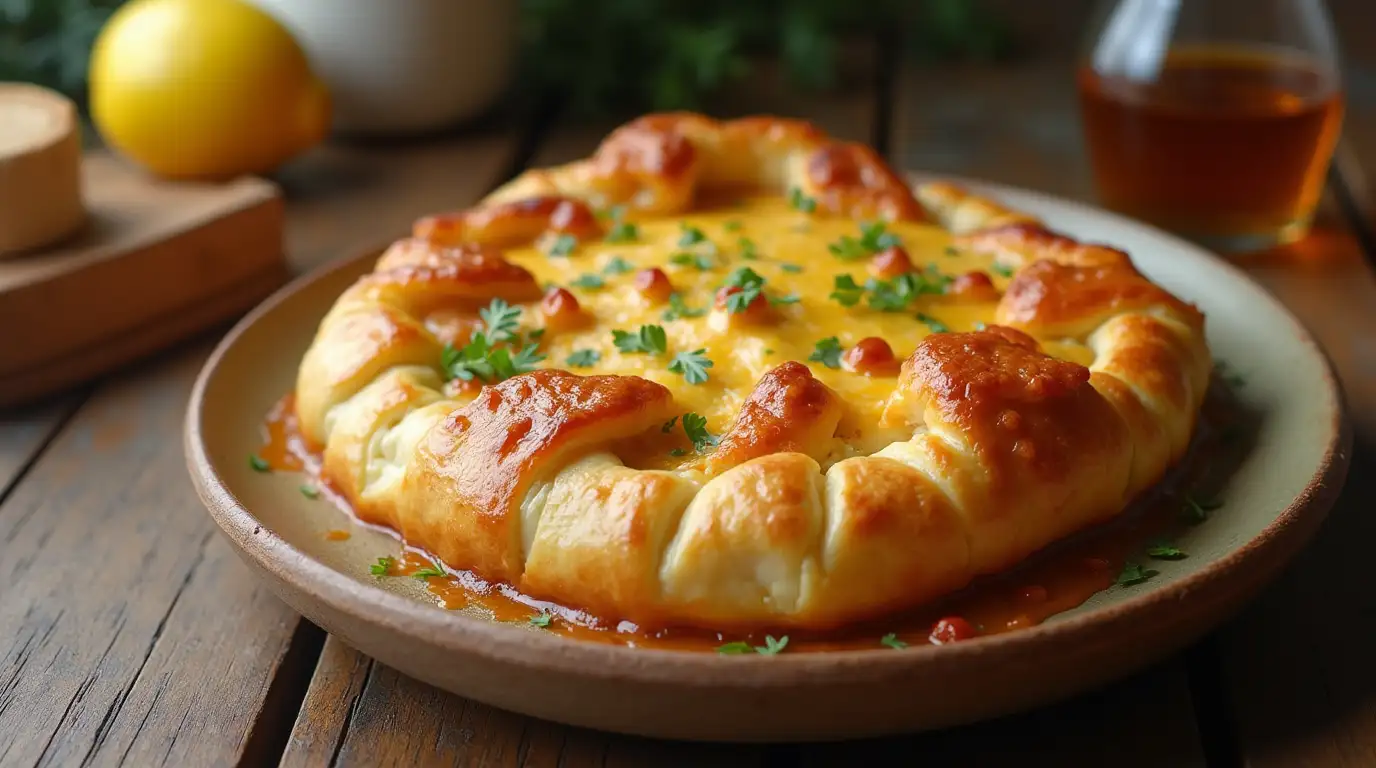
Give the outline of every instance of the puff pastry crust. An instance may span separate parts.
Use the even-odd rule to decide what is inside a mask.
[[[303,432],[324,449],[323,472],[365,521],[386,525],[451,566],[611,620],[712,627],[832,627],[929,602],[980,575],[1004,570],[1051,542],[1116,514],[1182,457],[1190,440],[1212,367],[1200,312],[1140,275],[1125,252],[1052,233],[1035,218],[941,182],[911,188],[868,147],[834,141],[806,122],[765,117],[720,122],[692,113],[643,116],[610,134],[592,157],[563,166],[526,172],[470,210],[422,218],[329,311],[300,367],[295,399]],[[836,324],[870,329],[898,352],[890,369],[854,369],[767,348],[791,336],[859,335],[845,327],[819,327],[818,312],[848,311],[806,291],[798,303],[730,302],[730,287],[665,324],[671,352],[702,344],[714,353],[713,388],[694,386],[664,369],[668,359],[609,348],[584,376],[555,355],[531,372],[449,380],[445,358],[483,327],[479,310],[497,298],[543,321],[541,345],[558,352],[664,308],[668,273],[635,278],[637,286],[584,294],[542,292],[540,272],[547,262],[603,264],[597,284],[631,281],[627,262],[594,253],[546,256],[553,242],[598,243],[614,226],[597,215],[615,208],[646,229],[720,204],[723,194],[807,200],[788,237],[817,238],[822,230],[880,220],[925,255],[957,253],[1007,277],[932,281],[897,315],[861,305]],[[668,267],[673,247],[657,236],[632,250],[640,267],[662,261],[681,294],[766,262],[711,247],[712,266]],[[955,329],[913,320],[913,309],[957,312],[962,301],[978,304],[989,321]],[[691,449],[678,422],[695,402],[721,436]],[[779,272],[770,285],[788,287],[788,274],[835,264],[825,257]],[[910,267],[930,279],[944,265]]]

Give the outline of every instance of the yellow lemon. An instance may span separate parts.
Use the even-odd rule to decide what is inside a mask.
[[[319,141],[329,129],[330,104],[327,90],[312,72],[306,55],[291,34],[267,13],[241,0],[132,0],[116,11],[99,35],[92,53],[89,82],[92,118],[108,145],[159,175],[171,178],[226,178],[241,174],[266,172]]]

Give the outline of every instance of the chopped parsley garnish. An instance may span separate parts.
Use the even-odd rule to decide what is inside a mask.
[[[684,433],[692,443],[697,452],[703,453],[718,444],[719,438],[711,434],[707,429],[707,418],[698,414],[690,412],[682,415],[682,422]]]
[[[592,349],[580,349],[575,351],[565,359],[566,366],[573,367],[592,367],[600,360],[601,356],[600,352]]]
[[[671,433],[676,424],[678,419],[677,414],[662,426],[661,431],[666,434]]]
[[[270,472],[271,468],[270,464],[266,460],[255,454],[250,454],[248,461],[250,468],[256,472],[263,473]]]
[[[577,238],[570,234],[565,233],[557,236],[551,243],[547,251],[547,255],[557,257],[565,257],[569,256],[578,244]]]
[[[603,275],[610,275],[623,274],[635,270],[635,266],[618,256],[614,256],[602,269]]]
[[[736,232],[741,230],[743,226],[742,222],[738,220],[729,220],[723,223],[723,230],[727,232]]]
[[[380,577],[389,575],[395,561],[394,557],[389,556],[378,557],[376,562],[370,565],[370,574]]]
[[[923,313],[918,313],[915,318],[924,324],[934,333],[946,333],[951,331],[950,327],[935,318]]]
[[[551,614],[544,612],[542,612],[529,618],[529,623],[534,626],[543,628],[549,626],[553,618]]]
[[[663,320],[667,322],[671,320],[701,317],[707,313],[707,310],[702,308],[696,309],[689,307],[678,293],[672,293],[669,298],[669,308],[664,311],[661,316]]]
[[[851,275],[847,274],[835,275],[833,282],[833,292],[828,296],[847,308],[855,306],[863,296],[865,288],[857,284]]]
[[[896,235],[886,231],[886,223],[882,221],[860,223],[861,234],[859,238],[847,235],[842,236],[838,241],[829,245],[828,250],[835,256],[843,260],[855,260],[864,258],[883,250],[900,244],[902,240]]]
[[[718,654],[725,655],[741,655],[750,653],[753,649],[749,644],[743,641],[735,641],[718,646],[715,650]]]
[[[798,303],[801,299],[799,295],[795,292],[791,292],[788,294],[770,297],[768,300],[771,305],[778,306]]]
[[[614,344],[618,350],[624,353],[634,353],[663,354],[667,349],[667,337],[663,327],[656,325],[643,325],[635,332],[612,330]]]
[[[991,266],[991,271],[1003,277],[1008,278],[1014,274],[1014,269],[1010,266],[998,263],[996,263]]]
[[[605,285],[605,281],[600,275],[589,273],[584,273],[570,283],[571,286],[583,289],[592,290],[602,289]]]
[[[670,263],[680,266],[690,266],[702,271],[711,270],[715,265],[713,260],[709,255],[686,252],[680,252],[672,255],[670,258]]]
[[[809,356],[808,361],[819,362],[829,368],[836,369],[840,368],[840,359],[844,351],[837,337],[833,336],[821,340],[815,343],[813,353]]]
[[[309,485],[301,485],[299,488],[300,493],[305,497],[313,500],[318,498],[320,494],[320,490],[316,487]]]
[[[432,577],[446,577],[448,574],[438,564],[432,563],[430,565],[420,568],[411,574],[412,578],[423,581]]]
[[[713,367],[713,362],[705,356],[705,349],[700,349],[690,352],[683,352],[676,354],[668,367],[668,371],[682,375],[687,383],[693,385],[700,384],[708,380],[709,376],[706,369]]]
[[[532,343],[538,342],[544,335],[546,329],[542,328],[531,330],[527,335],[527,339]]]
[[[1150,579],[1159,574],[1158,571],[1151,569],[1144,569],[1141,565],[1129,563],[1125,565],[1122,571],[1116,579],[1115,583],[1121,586],[1130,586],[1140,584]]]
[[[805,213],[813,213],[816,208],[816,200],[805,195],[801,189],[802,188],[794,187],[789,190],[788,199],[789,206],[795,210]]]
[[[1184,497],[1184,507],[1181,512],[1186,522],[1193,524],[1201,523],[1208,519],[1209,513],[1221,507],[1223,502],[1215,500],[1199,500],[1188,494]]]
[[[727,308],[729,313],[736,314],[744,311],[762,294],[765,279],[746,265],[733,270],[728,276],[725,285],[729,287],[738,287],[740,291],[730,294],[727,298]]]
[[[1161,542],[1154,545],[1147,550],[1147,555],[1153,559],[1168,560],[1177,560],[1186,558],[1187,554],[1182,550],[1167,542]]]
[[[685,223],[680,223],[681,235],[678,241],[679,247],[689,247],[707,241],[708,239],[704,232],[699,228],[691,226]]]
[[[613,226],[605,237],[605,241],[609,243],[621,243],[632,242],[638,240],[640,235],[638,227],[635,223],[620,221]]]
[[[777,639],[771,635],[767,635],[765,639],[767,645],[763,646],[756,646],[755,651],[762,655],[776,655],[781,652],[787,647],[789,640],[787,634]]]
[[[624,216],[626,206],[618,204],[602,210],[597,211],[596,216],[600,220],[621,221]]]
[[[740,250],[740,255],[742,259],[749,260],[757,260],[759,256],[755,242],[749,238],[745,237],[740,237],[737,244]]]
[[[782,271],[789,273],[800,273],[804,271],[803,267],[799,265],[790,263],[781,263],[779,266]]]
[[[449,378],[467,381],[477,378],[487,382],[501,381],[534,370],[537,363],[544,360],[545,356],[537,353],[538,345],[532,344],[520,347],[513,355],[507,347],[495,347],[490,344],[484,332],[478,331],[473,333],[468,344],[461,349],[455,349],[451,344],[445,347],[441,356],[441,365]]]
[[[904,312],[917,296],[924,293],[940,293],[941,289],[934,286],[917,273],[906,273],[889,280],[881,280],[874,278],[867,280],[865,287],[868,292],[867,303],[871,308],[885,312]]]
[[[895,633],[889,633],[880,638],[880,643],[885,646],[894,649],[903,649],[908,647],[908,643],[901,640],[897,637]]]
[[[519,323],[519,318],[522,311],[520,307],[513,307],[500,298],[494,298],[488,306],[479,310],[479,315],[484,324],[483,334],[487,340],[494,343],[514,339]]]

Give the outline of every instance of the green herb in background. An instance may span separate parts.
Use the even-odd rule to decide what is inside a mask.
[[[602,114],[659,109],[702,108],[708,96],[748,74],[756,60],[777,56],[791,84],[813,89],[837,85],[844,40],[904,36],[904,47],[921,59],[992,58],[1006,50],[1006,31],[973,0],[758,0],[750,3],[725,0],[522,0],[521,29],[522,94],[532,98],[559,97],[578,113]],[[84,103],[86,70],[92,40],[107,18],[124,0],[0,0],[0,80],[27,80],[54,87]]]

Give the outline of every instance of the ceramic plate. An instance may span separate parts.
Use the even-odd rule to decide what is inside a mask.
[[[988,185],[973,185],[1017,208],[1039,214],[1054,229],[1125,248],[1149,277],[1204,309],[1214,354],[1247,379],[1238,396],[1255,417],[1245,455],[1223,488],[1224,506],[1178,541],[1189,559],[1162,565],[1158,576],[1131,589],[1111,588],[1037,626],[943,646],[746,656],[634,648],[568,639],[532,627],[439,608],[420,582],[406,578],[375,579],[368,564],[399,547],[387,534],[354,525],[348,541],[327,540],[328,530],[351,527],[348,516],[329,504],[302,496],[299,475],[253,472],[246,458],[260,447],[262,418],[293,385],[297,366],[322,316],[346,286],[370,267],[376,251],[300,278],[243,319],[218,347],[194,386],[185,432],[188,465],[202,499],[239,554],[296,610],[356,648],[418,679],[498,707],[576,725],[660,737],[724,740],[806,740],[864,736],[938,727],[989,717],[1057,699],[1112,679],[1178,649],[1225,618],[1265,582],[1310,538],[1336,495],[1346,470],[1350,438],[1331,368],[1311,337],[1278,302],[1231,265],[1185,242],[1129,220],[1036,193]]]

